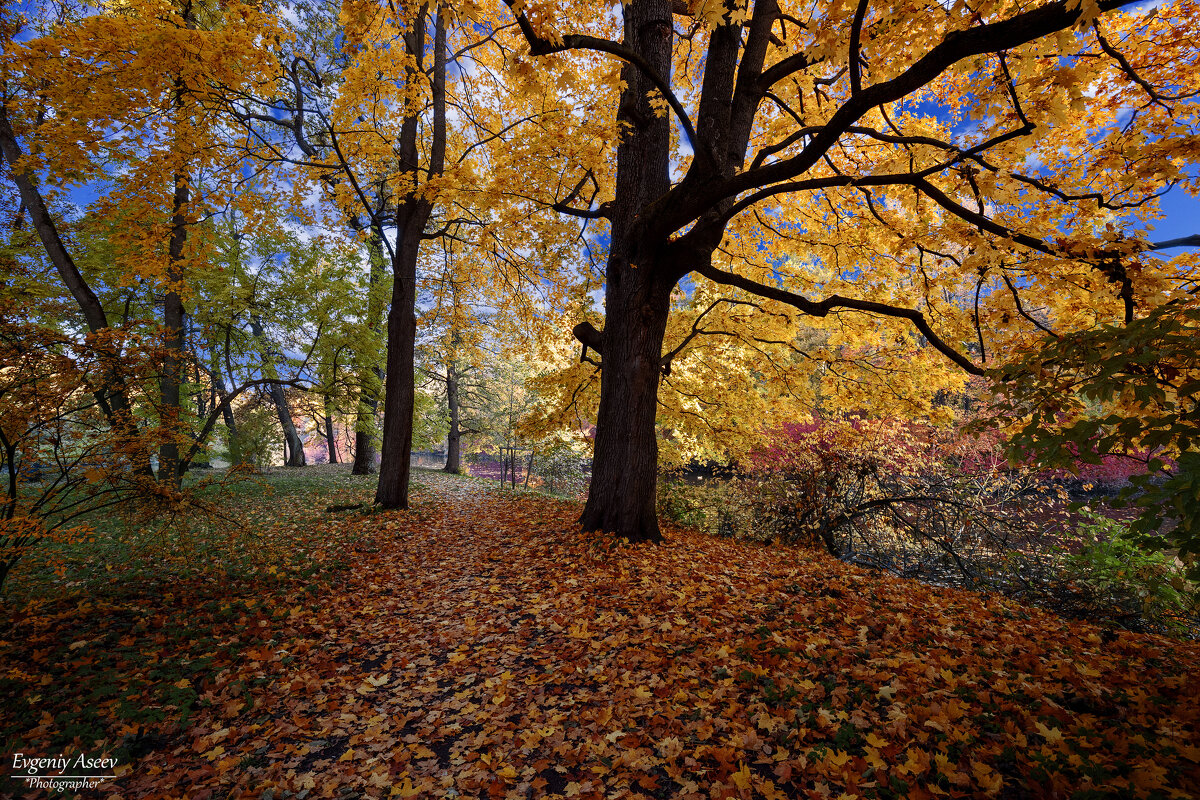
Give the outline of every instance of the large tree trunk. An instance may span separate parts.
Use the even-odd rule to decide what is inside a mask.
[[[416,328],[415,304],[416,294],[416,267],[421,230],[428,215],[415,206],[425,204],[416,201],[405,204],[398,216],[403,222],[398,227],[397,245],[391,304],[387,324],[386,380],[384,389],[384,420],[378,485],[374,503],[388,509],[403,509],[408,507],[408,488],[411,466],[412,424],[415,400],[414,356]]]
[[[447,437],[447,458],[444,471],[455,474],[461,474],[462,470],[461,461],[461,438],[462,434],[460,418],[461,414],[461,405],[459,393],[459,385],[460,375],[452,359],[447,365],[447,399],[449,414],[449,431]]]
[[[662,349],[674,280],[665,276],[667,242],[645,235],[643,211],[670,190],[670,120],[650,105],[654,86],[641,70],[627,63],[621,72],[625,85],[617,115],[630,131],[618,146],[615,194],[611,207],[612,237],[606,272],[606,318],[602,341],[601,401],[598,413],[593,470],[589,497],[580,521],[584,529],[610,532],[634,541],[661,540],[655,509],[657,471],[656,408]],[[669,81],[672,21],[670,0],[633,0],[624,11],[624,39],[627,46],[641,54],[655,71]]]
[[[656,493],[658,449],[655,424],[662,348],[670,304],[670,287],[641,281],[635,270],[622,283],[608,284],[602,361],[601,396],[597,422],[593,469],[587,502],[580,521],[584,529],[611,532],[634,541],[657,541],[662,539],[656,516]]]
[[[420,242],[433,207],[423,195],[413,194],[398,203],[395,217],[396,239],[393,261],[392,305],[389,312],[384,407],[384,424],[379,475],[375,503],[385,509],[407,509],[415,396],[414,356],[416,329],[416,271]],[[433,121],[428,166],[429,175],[440,175],[444,170],[446,138],[446,21],[439,9],[436,13],[433,49],[434,67],[431,82]],[[420,152],[417,141],[420,119],[412,116],[405,119],[400,138],[399,156],[403,171],[417,177],[420,165]],[[406,47],[420,72],[425,48],[424,15],[423,11],[419,19],[405,35]]]

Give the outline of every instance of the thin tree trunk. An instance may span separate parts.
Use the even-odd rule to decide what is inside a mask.
[[[360,398],[356,408],[356,416],[352,473],[356,475],[367,475],[376,473],[375,420],[378,408],[378,400],[369,394],[365,388],[360,393]],[[372,369],[372,373],[382,388],[384,378],[383,371],[377,367]]]
[[[399,202],[396,215],[396,242],[393,261],[394,277],[391,308],[389,312],[382,454],[375,503],[386,509],[408,508],[413,416],[415,397],[414,355],[416,330],[416,269],[422,235],[433,207],[424,196],[413,194]],[[444,16],[439,10],[436,14],[433,49],[434,63],[431,85],[433,116],[428,175],[439,175],[444,171],[446,138],[446,32]],[[416,139],[420,121],[416,116],[405,119],[401,132],[399,154],[403,171],[416,177],[419,170],[420,153]],[[423,13],[405,36],[406,47],[419,72],[425,50],[424,17]]]
[[[337,444],[333,419],[334,411],[332,400],[330,393],[336,385],[338,364],[335,357],[333,363],[328,387],[323,397],[323,408],[324,414],[323,425],[327,442],[328,464],[338,464]]]
[[[301,467],[306,466],[306,461],[303,442],[299,436],[293,421],[289,404],[282,387],[278,384],[272,382],[269,386],[269,393],[277,409],[278,417],[284,433],[287,455],[286,466],[293,467]]]
[[[375,432],[379,393],[383,386],[384,372],[376,365],[365,371],[360,363],[361,386],[356,411],[353,466],[351,474],[358,475],[374,474],[376,470]],[[383,305],[378,295],[378,286],[383,280],[384,259],[383,245],[377,233],[369,241],[370,274],[367,319],[368,329],[373,332],[378,331],[383,321]]]
[[[183,278],[181,265],[187,234],[186,208],[190,200],[188,176],[178,171],[174,176],[174,190],[171,223],[172,228],[168,248],[167,287],[164,302],[164,342],[165,348],[159,385],[160,391],[160,421],[164,438],[159,447],[159,481],[178,487],[182,479],[178,437],[182,436],[181,401],[181,377],[184,359],[184,310],[180,291]],[[176,81],[176,105],[181,102],[182,93],[181,82]]]
[[[459,390],[460,375],[452,359],[447,365],[447,399],[449,414],[449,431],[447,437],[447,458],[444,471],[455,474],[461,474],[462,470],[461,461],[461,435],[460,418],[461,410]]]
[[[23,204],[30,213],[30,218],[48,256],[64,284],[75,299],[90,331],[97,334],[110,328],[103,306],[78,268],[60,235],[31,172],[12,169],[11,173]],[[137,472],[152,476],[149,456],[140,439],[140,431],[134,418],[117,351],[108,345],[97,348],[102,364],[103,386],[95,393],[98,404],[121,442],[131,449]],[[0,153],[12,168],[21,162],[22,154],[9,120],[6,106],[0,101]]]
[[[226,400],[228,393],[220,367],[220,360],[214,355],[211,361],[210,371],[212,384],[220,405],[223,420],[227,430],[229,443],[229,451],[233,465],[242,464],[242,455],[240,451],[237,426],[231,406]]]
[[[325,408],[324,425],[327,442],[328,456],[330,465],[339,463],[332,409],[328,396],[325,399]]]
[[[285,465],[291,467],[301,467],[306,465],[303,443],[296,429],[289,404],[282,386],[277,382],[268,383],[268,393],[276,408],[278,417],[284,436]],[[265,345],[264,333],[259,318],[251,314],[250,321],[252,333],[259,341],[263,349],[264,369],[268,378],[277,379],[278,375],[270,361],[270,355]]]

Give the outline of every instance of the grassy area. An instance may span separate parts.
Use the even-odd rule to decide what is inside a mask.
[[[89,540],[64,542],[44,541],[23,558],[5,585],[6,602],[19,605],[33,601],[157,592],[180,582],[211,582],[217,586],[261,579],[306,578],[321,570],[345,566],[339,552],[361,534],[355,527],[331,524],[326,506],[370,501],[375,490],[376,476],[353,476],[346,465],[322,465],[297,469],[282,468],[226,482],[224,470],[200,471],[188,475],[188,484],[215,483],[195,491],[194,501],[172,513],[147,517],[136,508],[126,508],[87,519],[96,532]]]

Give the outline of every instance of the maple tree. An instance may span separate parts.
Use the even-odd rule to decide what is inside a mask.
[[[682,282],[721,287],[731,300],[755,300],[767,313],[830,319],[859,342],[895,339],[894,364],[919,352],[922,371],[933,352],[968,374],[979,374],[1000,352],[1051,323],[1071,329],[1109,319],[1128,321],[1169,300],[1193,278],[1193,259],[1152,260],[1143,233],[1163,189],[1195,183],[1184,168],[1196,158],[1194,137],[1197,6],[1184,0],[1141,13],[1120,11],[1129,2],[915,5],[869,3],[805,6],[779,2],[677,3],[636,0],[622,6],[623,36],[618,40],[570,15],[552,13],[538,4],[508,3],[533,55],[590,51],[622,62],[614,193],[563,211],[610,222],[603,332],[584,322],[575,335],[603,359],[594,473],[583,525],[636,539],[659,538],[654,509],[657,456],[655,421],[673,289]]]
[[[1018,457],[1076,473],[1113,458],[1141,467],[1130,478],[1118,505],[1133,506],[1140,511],[1133,527],[1145,544],[1160,549],[1173,549],[1190,567],[1193,577],[1200,577],[1200,507],[1196,503],[1200,477],[1200,455],[1196,452],[1200,362],[1195,345],[1200,326],[1200,311],[1193,296],[1184,295],[1124,324],[1111,324],[1063,335],[1053,333],[997,370],[1001,395],[987,424],[1012,427],[1010,446]]]

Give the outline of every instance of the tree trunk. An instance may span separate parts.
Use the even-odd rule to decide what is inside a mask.
[[[393,254],[393,279],[392,302],[388,316],[384,424],[379,475],[375,503],[385,509],[407,509],[411,458],[412,430],[415,399],[414,357],[416,329],[416,273],[420,244],[432,207],[424,196],[415,193],[398,202],[395,218],[396,238]],[[444,15],[438,10],[435,16],[435,30],[433,46],[434,67],[430,82],[433,115],[428,167],[429,176],[439,175],[444,171],[446,138],[446,28]],[[417,140],[420,120],[414,115],[405,119],[400,136],[399,158],[402,169],[416,180],[420,165],[420,151]],[[419,72],[425,51],[424,12],[406,34],[405,45]]]
[[[353,465],[351,474],[358,475],[374,474],[376,470],[375,434],[379,392],[383,385],[384,373],[376,364],[366,371],[361,362],[359,367],[362,384],[356,409]],[[369,241],[370,269],[367,326],[373,333],[382,325],[383,304],[379,296],[378,284],[383,280],[384,258],[382,241],[376,232]],[[374,377],[374,381],[365,375],[367,371]]]
[[[185,211],[190,199],[188,175],[177,172],[174,177],[173,207],[171,221],[172,228],[168,246],[167,286],[164,301],[164,356],[159,384],[160,392],[160,417],[163,439],[159,447],[159,481],[179,488],[182,478],[178,438],[182,435],[181,402],[181,389],[184,352],[184,310],[180,291],[183,278],[181,264],[188,231]],[[181,82],[177,81],[177,104],[182,91]]]
[[[293,467],[302,467],[306,465],[303,442],[299,436],[293,421],[289,405],[282,387],[272,382],[269,387],[269,393],[277,409],[279,421],[284,432],[287,455],[286,466]]]
[[[230,457],[233,465],[237,465],[243,463],[238,436],[237,426],[230,403],[226,402],[228,393],[220,367],[219,359],[214,355],[211,361],[210,371],[212,384],[220,405],[222,417],[227,430]]]
[[[657,445],[655,424],[662,349],[674,280],[663,274],[670,272],[665,241],[645,234],[645,209],[670,190],[670,120],[651,106],[650,96],[658,93],[643,71],[628,63],[622,69],[623,89],[617,118],[631,131],[618,145],[616,185],[611,207],[612,237],[606,269],[605,327],[602,337],[601,397],[597,420],[593,474],[587,502],[580,521],[585,530],[610,532],[633,541],[660,541],[661,535],[656,516]],[[624,38],[626,45],[643,56],[651,68],[669,82],[671,71],[672,16],[670,0],[632,0],[624,10]]]
[[[459,382],[460,376],[452,360],[447,366],[447,398],[449,414],[449,431],[447,437],[447,458],[444,471],[455,474],[461,474],[461,439],[462,433],[460,425],[461,407],[459,393]]]
[[[367,475],[376,473],[376,455],[374,427],[379,402],[365,390],[360,393],[360,397],[356,410],[354,454],[352,474],[359,475]],[[382,371],[376,368],[372,371],[381,384],[383,380]]]
[[[339,463],[338,457],[336,437],[332,414],[327,401],[326,410],[326,414],[324,420],[325,433],[327,441],[328,457],[330,465]]]
[[[291,467],[302,467],[306,465],[303,443],[299,436],[295,426],[289,404],[282,386],[277,382],[270,382],[268,386],[268,393],[276,408],[278,417],[285,439],[285,465]],[[263,347],[264,369],[268,378],[277,379],[277,373],[269,363],[270,355],[265,345],[264,333],[258,316],[252,314],[250,318],[251,330]]]
[[[670,286],[643,285],[634,271],[623,283],[608,285],[601,381],[601,398],[598,412],[592,477],[588,499],[580,521],[585,530],[610,532],[633,541],[658,541],[662,539],[656,516],[656,493],[658,449],[655,424],[662,349],[670,303]]]
[[[375,503],[386,509],[404,509],[408,507],[408,487],[411,465],[412,424],[415,400],[414,352],[416,325],[415,309],[416,267],[421,230],[407,231],[408,225],[403,225],[398,236],[391,307],[388,315],[387,332],[386,380],[384,390],[384,420],[378,483]],[[409,225],[417,224],[410,209],[401,213]]]
[[[106,332],[110,326],[102,304],[78,268],[61,237],[30,169],[18,172],[15,168],[22,161],[22,153],[8,118],[7,107],[0,101],[0,154],[12,170],[11,175],[18,188],[22,204],[29,210],[31,220],[49,258],[64,284],[75,299],[90,331],[96,333]],[[119,349],[105,344],[96,348],[102,367],[103,384],[95,394],[98,404],[122,445],[128,448],[136,472],[153,477],[150,456],[141,438],[141,432],[135,419],[124,378],[125,367],[121,364]]]

